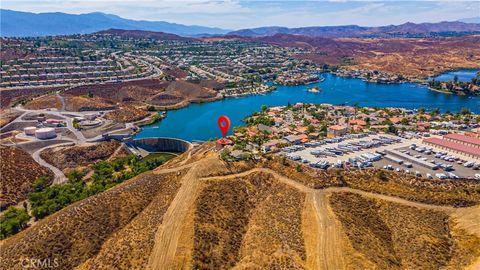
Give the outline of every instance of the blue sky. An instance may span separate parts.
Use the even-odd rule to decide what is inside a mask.
[[[193,24],[226,28],[231,29],[236,29],[275,25],[292,27],[326,25],[341,25],[354,24],[366,26],[373,26],[393,24],[399,24],[407,22],[427,22],[450,21],[465,18],[480,16],[480,1],[346,1],[342,0],[320,1],[242,1],[238,0],[220,1],[196,0],[106,0],[95,1],[91,0],[77,1],[41,0],[2,0],[1,8],[24,11],[37,12],[62,12],[78,14],[98,11],[118,15],[125,18],[141,20],[160,20],[185,24]]]

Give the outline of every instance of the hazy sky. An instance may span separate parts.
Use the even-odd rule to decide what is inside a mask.
[[[34,1],[20,0],[2,0],[0,8],[34,12],[62,12],[78,14],[98,11],[118,15],[125,18],[140,20],[160,20],[185,24],[193,24],[234,29],[274,25],[294,27],[320,25],[339,25],[354,24],[368,26],[395,24],[400,24],[406,22],[435,22],[480,16],[480,1],[366,1],[345,1],[341,0],[323,1],[244,1],[240,0],[218,1],[194,0],[111,0],[95,1],[91,0],[79,1],[39,0]]]

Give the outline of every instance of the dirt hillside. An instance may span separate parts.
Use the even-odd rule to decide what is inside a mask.
[[[281,163],[276,159],[254,163],[245,162],[225,163],[209,143],[195,148],[152,171],[142,174],[104,192],[76,203],[40,221],[28,229],[1,242],[0,269],[21,269],[20,260],[25,257],[50,258],[63,254],[58,260],[61,269],[335,269],[474,269],[479,266],[480,225],[479,184],[458,182],[428,185],[391,173],[378,181],[376,171],[336,171],[320,172],[308,169],[299,172],[293,164]],[[410,190],[409,195],[401,196],[400,190]]]

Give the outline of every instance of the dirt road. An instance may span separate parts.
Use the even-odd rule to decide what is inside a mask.
[[[169,207],[163,218],[163,222],[158,229],[155,238],[155,243],[154,248],[150,257],[147,269],[156,269],[160,270],[167,269],[174,269],[175,267],[174,262],[175,254],[177,250],[178,241],[180,237],[185,219],[189,210],[193,205],[196,198],[197,191],[200,183],[195,171],[195,166],[193,166],[182,179],[182,184],[176,196]]]
[[[54,174],[54,180],[52,184],[61,184],[67,181],[68,179],[62,171],[56,167],[47,162],[40,157],[40,153],[44,150],[51,148],[62,146],[70,146],[75,144],[71,142],[70,143],[66,143],[53,145],[41,148],[33,153],[32,156],[33,159],[42,166],[46,167],[51,170]]]
[[[177,267],[174,262],[176,252],[184,221],[189,209],[194,205],[201,181],[208,180],[223,180],[241,177],[260,172],[270,174],[276,179],[305,193],[307,208],[315,211],[315,219],[311,214],[315,233],[314,239],[307,239],[310,244],[307,256],[307,266],[319,269],[346,269],[343,250],[345,238],[343,232],[342,226],[336,218],[328,202],[328,196],[335,192],[352,192],[366,197],[379,199],[404,205],[420,208],[442,211],[447,213],[457,220],[458,226],[480,237],[480,206],[467,208],[457,208],[446,206],[439,206],[410,201],[396,197],[363,191],[345,187],[332,187],[324,189],[313,189],[269,169],[261,168],[256,168],[243,172],[229,175],[199,178],[195,171],[203,165],[198,161],[172,169],[164,169],[154,172],[158,174],[175,171],[186,168],[191,168],[182,180],[182,186],[166,213],[162,224],[158,229],[155,241],[155,246],[150,258],[148,269],[171,269]],[[480,264],[480,258],[471,267],[476,270]]]
[[[329,209],[327,197],[325,192],[320,190],[313,193],[313,201],[316,212],[319,229],[319,233],[317,237],[317,246],[319,269],[345,269],[342,250],[342,244],[341,226],[335,218],[334,213]]]

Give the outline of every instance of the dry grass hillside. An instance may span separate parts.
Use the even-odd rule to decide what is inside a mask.
[[[149,114],[149,113],[145,111],[132,106],[123,106],[118,109],[107,113],[106,113],[104,117],[109,120],[113,120],[116,122],[124,123],[138,121],[145,118],[150,115]]]
[[[210,142],[196,147],[150,172],[142,174],[104,192],[69,206],[43,219],[24,231],[1,242],[0,269],[21,269],[20,258],[59,258],[60,269],[330,269],[477,269],[480,265],[480,229],[479,184],[463,182],[427,183],[409,178],[394,180],[400,176],[387,173],[378,179],[378,172],[373,170],[320,172],[306,168],[299,170],[292,164],[276,159],[254,163],[250,162],[227,163],[221,160]]]
[[[300,269],[304,268],[306,257],[301,228],[301,211],[303,207],[304,194],[293,188],[278,182],[271,175],[263,173],[254,173],[240,179],[232,179],[206,182],[206,187],[201,193],[196,203],[196,211],[194,223],[194,238],[192,268],[197,269],[226,269],[234,267],[245,269],[255,265],[263,269]]]
[[[175,105],[179,106],[191,102],[203,102],[210,101],[214,100],[218,98],[217,92],[210,88],[204,87],[200,85],[195,84],[184,81],[173,81],[166,87],[165,91],[158,94],[152,97],[148,103],[161,106],[171,106]]]
[[[70,111],[92,111],[111,110],[116,108],[116,103],[106,99],[95,97],[90,98],[82,96],[75,96],[65,95],[65,110]]]
[[[311,53],[297,55],[301,59],[308,59],[320,64],[324,63],[341,65],[346,68],[354,70],[364,69],[381,71],[386,73],[399,74],[412,79],[420,79],[453,69],[470,68],[478,69],[480,57],[480,36],[444,37],[414,39],[410,38],[335,38],[313,37],[281,34],[273,36],[257,38],[257,40],[282,46],[311,48]],[[345,59],[351,59],[345,63]]]
[[[32,183],[39,177],[44,176],[48,176],[50,180],[53,180],[53,173],[48,169],[40,165],[33,160],[29,154],[22,150],[14,147],[0,146],[0,174],[1,182],[0,180],[1,187],[0,204],[1,208],[10,205],[15,204],[25,199],[28,192],[32,190]]]
[[[125,269],[131,269],[128,264],[132,264],[140,269],[140,261],[148,259],[148,253],[135,245],[148,245],[148,232],[141,229],[148,228],[152,229],[159,222],[152,219],[152,228],[150,228],[149,223],[139,223],[142,227],[138,230],[131,230],[135,225],[145,215],[149,218],[161,218],[158,208],[155,213],[148,213],[148,206],[162,200],[168,205],[178,185],[178,173],[172,173],[159,176],[147,173],[130,180],[104,193],[89,198],[64,209],[53,215],[40,221],[34,226],[2,242],[0,269],[21,269],[20,259],[24,257],[43,259],[48,258],[57,258],[59,263],[59,269],[71,269],[84,263],[91,263],[99,256],[97,260],[109,265],[103,269],[110,269],[116,265]],[[117,249],[117,260],[112,260],[113,250],[102,249],[110,243]],[[133,260],[125,265],[121,261],[129,259]],[[97,262],[96,267],[101,268],[102,264]],[[106,254],[101,260],[102,254],[106,250]],[[86,269],[92,269],[86,265]],[[147,232],[147,236],[142,235]]]
[[[29,102],[24,106],[26,109],[37,110],[45,109],[50,108],[60,109],[62,108],[62,104],[60,100],[57,95],[52,94],[50,95],[43,96],[41,97],[33,100]]]
[[[88,85],[75,87],[65,91],[65,95],[76,96],[82,96],[89,95],[116,103],[129,104],[150,104],[162,106],[180,106],[189,102],[201,102],[210,101],[217,98],[217,92],[208,87],[203,87],[199,85],[183,81],[164,81],[156,79],[146,79],[142,80],[118,83],[108,83],[100,85],[90,86]]]
[[[354,249],[361,253],[379,269],[458,269],[472,263],[472,254],[476,256],[480,255],[480,239],[454,227],[454,223],[446,213],[429,209],[420,209],[413,207],[371,198],[366,198],[354,193],[341,192],[332,194],[330,200],[335,213],[341,222],[350,242]]]
[[[17,111],[13,109],[0,109],[0,128],[4,127],[5,126],[18,117],[22,114],[20,111]]]
[[[50,93],[53,93],[64,89],[64,87],[27,87],[29,88],[11,89],[0,89],[0,108],[6,108],[16,102],[21,101],[26,101],[32,98]]]
[[[60,169],[64,170],[81,169],[102,160],[105,160],[111,157],[121,145],[118,141],[111,141],[109,142],[102,142],[88,146],[69,146],[52,148],[48,148],[40,153],[42,159]]]

